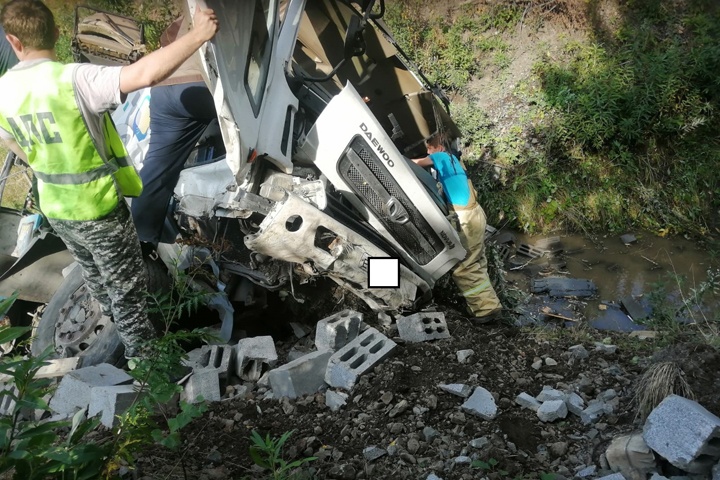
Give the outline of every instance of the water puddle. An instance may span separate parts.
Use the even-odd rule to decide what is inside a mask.
[[[577,235],[559,236],[560,244],[541,237],[531,237],[512,232],[516,245],[508,244],[510,251],[506,261],[507,279],[523,291],[531,292],[537,283],[562,277],[569,279],[588,279],[597,287],[597,295],[587,298],[558,299],[536,294],[528,304],[521,308],[528,316],[521,316],[521,323],[529,323],[534,318],[546,323],[551,320],[573,324],[572,320],[586,319],[593,327],[603,330],[624,331],[643,330],[647,327],[630,319],[628,313],[640,321],[653,311],[649,295],[662,287],[668,305],[678,306],[707,278],[707,270],[720,268],[720,261],[695,242],[681,237],[662,238],[646,233],[635,233],[637,242],[627,245],[621,240],[619,235],[593,240]],[[679,315],[681,321],[690,322],[702,312],[710,312],[720,305],[719,299],[708,294],[704,299],[704,308],[696,307]],[[494,236],[502,241],[508,240],[510,232],[500,232]],[[543,251],[547,252],[541,258],[532,259],[519,251],[531,256]]]

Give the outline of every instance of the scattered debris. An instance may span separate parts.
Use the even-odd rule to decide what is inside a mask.
[[[481,387],[477,387],[470,397],[462,406],[462,410],[468,413],[479,417],[486,420],[493,420],[497,415],[497,407],[494,398],[490,392]]]
[[[545,251],[534,246],[526,244],[519,244],[517,247],[516,252],[518,255],[522,255],[531,259],[541,258],[545,253]]]
[[[331,390],[327,390],[325,396],[326,404],[332,412],[338,411],[341,407],[346,405],[348,397],[347,393]]]
[[[80,357],[73,357],[69,358],[46,360],[47,365],[42,366],[37,372],[34,377],[35,379],[50,378],[55,378],[64,376],[77,368],[81,359]],[[5,374],[0,374],[0,383],[4,383],[13,378],[9,375]]]
[[[564,400],[550,400],[543,402],[536,412],[539,419],[544,422],[552,422],[556,420],[567,418],[568,410]]]
[[[613,410],[611,406],[608,405],[601,402],[596,401],[589,404],[587,408],[581,412],[580,417],[583,424],[589,424],[596,423],[600,418],[606,414],[612,413]]]
[[[551,296],[556,297],[591,297],[597,295],[597,288],[592,281],[585,279],[579,279],[560,277],[548,277],[540,279],[533,279],[531,282],[531,292],[535,294],[538,293],[547,293]]]
[[[397,322],[399,337],[406,341],[414,343],[432,340],[450,338],[450,334],[448,330],[443,312],[421,312],[405,317],[398,318]]]
[[[625,234],[620,236],[620,239],[622,243],[626,245],[630,245],[636,243],[637,243],[637,238],[632,234]]]
[[[343,347],[356,338],[359,334],[362,321],[362,314],[348,309],[321,320],[317,323],[315,340],[315,344],[318,350],[327,350],[335,352]]]
[[[540,408],[541,404],[542,403],[527,393],[523,392],[516,397],[515,403],[519,405],[523,408],[526,408],[531,410],[536,411]]]
[[[465,349],[467,350],[461,350],[456,352],[457,359],[459,363],[463,364],[468,362],[469,358],[475,353],[474,350],[470,349]]]
[[[635,322],[642,320],[648,317],[649,315],[640,303],[635,300],[632,296],[628,296],[621,299],[620,302],[625,310],[631,318]]]
[[[122,415],[132,404],[138,395],[133,385],[115,385],[117,386],[97,387],[92,388],[88,412],[88,416],[91,417],[101,414],[100,423],[109,429],[117,426],[119,420],[118,416]]]
[[[260,336],[240,339],[235,347],[235,367],[237,376],[245,381],[252,382],[256,382],[277,363],[278,357],[272,336]]]
[[[52,411],[64,416],[72,416],[76,410],[88,407],[91,399],[91,391],[93,387],[102,387],[119,385],[131,383],[133,379],[126,372],[106,363],[79,369],[70,372],[63,377],[49,405]]]
[[[676,467],[690,473],[706,474],[710,472],[713,466],[720,458],[720,418],[712,414],[696,402],[676,395],[671,395],[664,400],[651,412],[646,421],[643,430],[643,438],[649,447]]]
[[[569,412],[575,414],[573,415],[581,416],[583,411],[585,408],[585,403],[583,399],[576,393],[572,392],[566,396],[565,401]]]
[[[573,345],[568,350],[570,353],[572,358],[579,359],[585,359],[589,357],[589,353],[586,348],[582,345]]]
[[[640,340],[654,339],[658,337],[658,332],[654,331],[640,330],[630,332],[629,337],[633,338],[637,338]]]
[[[293,399],[301,396],[313,394],[320,390],[325,384],[324,378],[328,363],[333,353],[329,351],[317,351],[308,354],[298,359],[274,369],[269,372],[269,379],[275,398],[287,397]]]
[[[219,374],[217,369],[210,368],[208,369],[194,371],[185,384],[185,388],[181,395],[183,399],[189,403],[199,403],[198,397],[201,397],[203,400],[212,402],[221,400],[221,395]]]
[[[387,454],[387,451],[383,449],[376,446],[369,446],[363,450],[363,455],[367,461],[373,461]]]
[[[358,377],[385,360],[395,349],[397,344],[373,328],[369,328],[365,332],[332,355],[329,361],[325,375],[325,381],[331,386],[352,390]]]
[[[617,345],[610,345],[598,342],[596,342],[595,345],[595,351],[604,353],[605,354],[612,354],[616,353],[617,349]]]
[[[441,384],[437,386],[442,390],[448,393],[459,396],[463,398],[468,398],[472,393],[472,387],[464,384]]]
[[[540,402],[555,400],[564,401],[566,394],[549,386],[544,386],[540,394],[537,395],[536,399]]]
[[[308,326],[298,323],[294,322],[290,322],[289,324],[293,331],[293,334],[299,339],[303,338],[310,334],[312,330]]]

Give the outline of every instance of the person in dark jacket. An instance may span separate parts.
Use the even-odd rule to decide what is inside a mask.
[[[4,30],[0,24],[0,76],[10,69],[18,63],[18,59],[13,50],[11,45],[7,39],[6,34]]]

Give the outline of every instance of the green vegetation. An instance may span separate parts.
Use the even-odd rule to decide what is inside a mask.
[[[251,436],[250,456],[255,464],[270,472],[267,480],[297,480],[309,478],[299,470],[303,465],[312,461],[316,460],[316,456],[302,459],[289,463],[282,458],[282,448],[294,431],[286,432],[279,438],[272,438],[268,433],[264,439],[260,434],[253,430]]]
[[[510,218],[514,226],[533,233],[555,229],[617,231],[640,226],[666,235],[670,231],[706,235],[717,218],[720,146],[716,140],[719,122],[720,12],[712,2],[703,0],[626,2],[617,6],[618,15],[607,19],[594,1],[576,5],[566,1],[553,15],[513,3],[457,9],[454,17],[433,18],[432,3],[421,8],[412,0],[405,0],[391,8],[387,18],[401,45],[434,80],[455,93],[454,115],[466,141],[465,154],[492,224]],[[560,26],[563,14],[580,16],[586,26],[584,38],[570,40],[559,38],[557,52],[541,41],[534,46],[535,66],[513,85],[504,85],[503,77],[496,74],[498,87],[505,86],[504,98],[497,98],[492,114],[478,107],[478,94],[485,100],[495,94],[493,88],[479,93],[466,88],[471,80],[504,68],[514,62],[511,45],[517,43],[520,20],[526,33],[556,19]],[[491,40],[497,44],[486,58],[480,46]],[[493,173],[500,182],[486,180]]]

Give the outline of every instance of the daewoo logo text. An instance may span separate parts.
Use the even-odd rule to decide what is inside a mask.
[[[369,129],[363,122],[360,126],[360,128],[373,146],[376,148],[379,155],[386,163],[390,167],[394,167],[394,163],[385,149],[379,142],[377,138],[373,136],[372,132]]]

